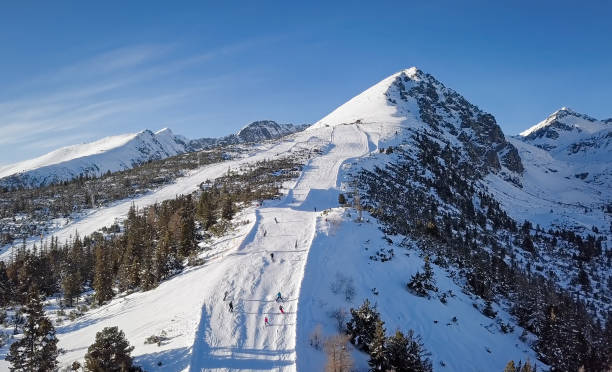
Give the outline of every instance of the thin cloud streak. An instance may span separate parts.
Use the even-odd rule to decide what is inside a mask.
[[[272,42],[279,38],[251,40],[221,47],[203,53],[178,57],[171,55],[178,49],[176,45],[140,45],[112,50],[59,69],[55,72],[26,83],[27,91],[37,93],[24,95],[10,100],[0,101],[0,163],[7,163],[2,157],[18,150],[39,150],[27,158],[40,155],[40,150],[70,144],[80,139],[90,138],[94,125],[98,133],[102,132],[99,127],[112,117],[115,123],[121,123],[136,114],[150,115],[180,104],[184,100],[211,89],[224,80],[231,79],[229,75],[195,81],[184,71],[194,68],[200,68],[210,61],[242,52],[268,42]],[[141,130],[156,123],[147,122],[142,124]],[[80,134],[65,135],[76,130]]]

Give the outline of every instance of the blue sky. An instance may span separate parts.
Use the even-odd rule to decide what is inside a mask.
[[[3,2],[0,14],[0,165],[41,155],[60,146],[85,142],[108,135],[167,127],[190,138],[227,135],[254,120],[270,119],[282,122],[313,123],[350,98],[396,71],[413,66],[430,73],[483,109],[494,114],[506,134],[515,134],[538,122],[563,105],[598,118],[612,117],[612,2],[516,1],[509,2],[443,1],[317,2],[261,1],[231,2],[137,2],[34,2]]]

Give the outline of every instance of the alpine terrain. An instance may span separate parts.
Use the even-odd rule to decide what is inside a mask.
[[[64,147],[34,159],[0,167],[0,187],[12,188],[45,186],[71,180],[80,177],[98,177],[104,173],[129,169],[148,162],[162,159],[184,153],[210,148],[221,145],[257,142],[278,138],[304,129],[305,125],[279,124],[273,121],[256,121],[246,126],[236,133],[220,138],[206,138],[191,140],[179,135],[175,135],[170,129],[165,128],[154,133],[148,129],[137,133],[108,137],[94,142]]]
[[[612,365],[612,194],[611,119],[601,121],[564,108],[517,136],[506,136],[493,117],[425,72],[413,67],[385,78],[307,128],[258,121],[225,138],[190,141],[167,130],[106,138],[97,142],[60,149],[42,157],[1,169],[0,218],[7,230],[0,253],[0,336],[1,370],[38,357],[48,368],[103,370],[114,366],[151,371],[368,371],[578,371],[607,371]],[[94,177],[66,182],[81,174]],[[39,216],[57,212],[51,221]]]

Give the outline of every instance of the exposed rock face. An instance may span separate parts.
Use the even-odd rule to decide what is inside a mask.
[[[418,108],[420,119],[442,138],[450,139],[453,143],[453,137],[461,143],[464,150],[479,169],[485,172],[496,172],[502,170],[502,166],[513,172],[519,173],[523,172],[523,164],[516,148],[510,143],[506,139],[494,116],[481,110],[455,91],[446,87],[432,76],[414,68],[400,72],[387,93],[388,102],[398,106],[405,105],[404,110],[409,110],[410,103],[415,103]]]

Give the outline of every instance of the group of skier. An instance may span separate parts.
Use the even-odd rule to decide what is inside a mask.
[[[285,301],[285,300],[282,296],[281,292],[278,292],[275,300],[277,303]],[[233,301],[231,299],[229,302],[229,312],[233,313],[234,309]],[[284,315],[285,314],[284,307],[280,303],[279,308],[280,313]],[[265,325],[268,326],[270,325],[269,320],[270,319],[266,316],[264,320]],[[224,302],[227,298],[228,294],[227,290],[224,295]]]
[[[286,301],[285,300],[282,296],[281,292],[278,292],[275,300],[277,303],[282,302]],[[233,313],[234,309],[234,305],[232,300],[230,300],[229,303],[229,312]],[[264,322],[265,326],[270,326],[269,319],[266,315],[264,318]],[[281,314],[285,314],[284,308],[281,303],[279,306],[279,310]],[[274,255],[271,251],[270,256],[272,262],[275,262]],[[227,290],[224,294],[223,302],[224,301],[226,301],[228,294]],[[279,223],[276,217],[274,219],[275,223]],[[266,232],[264,229],[264,236],[266,236]],[[297,249],[297,240],[295,244],[295,245]],[[263,202],[260,204],[263,205]],[[316,207],[315,210],[316,212]]]

